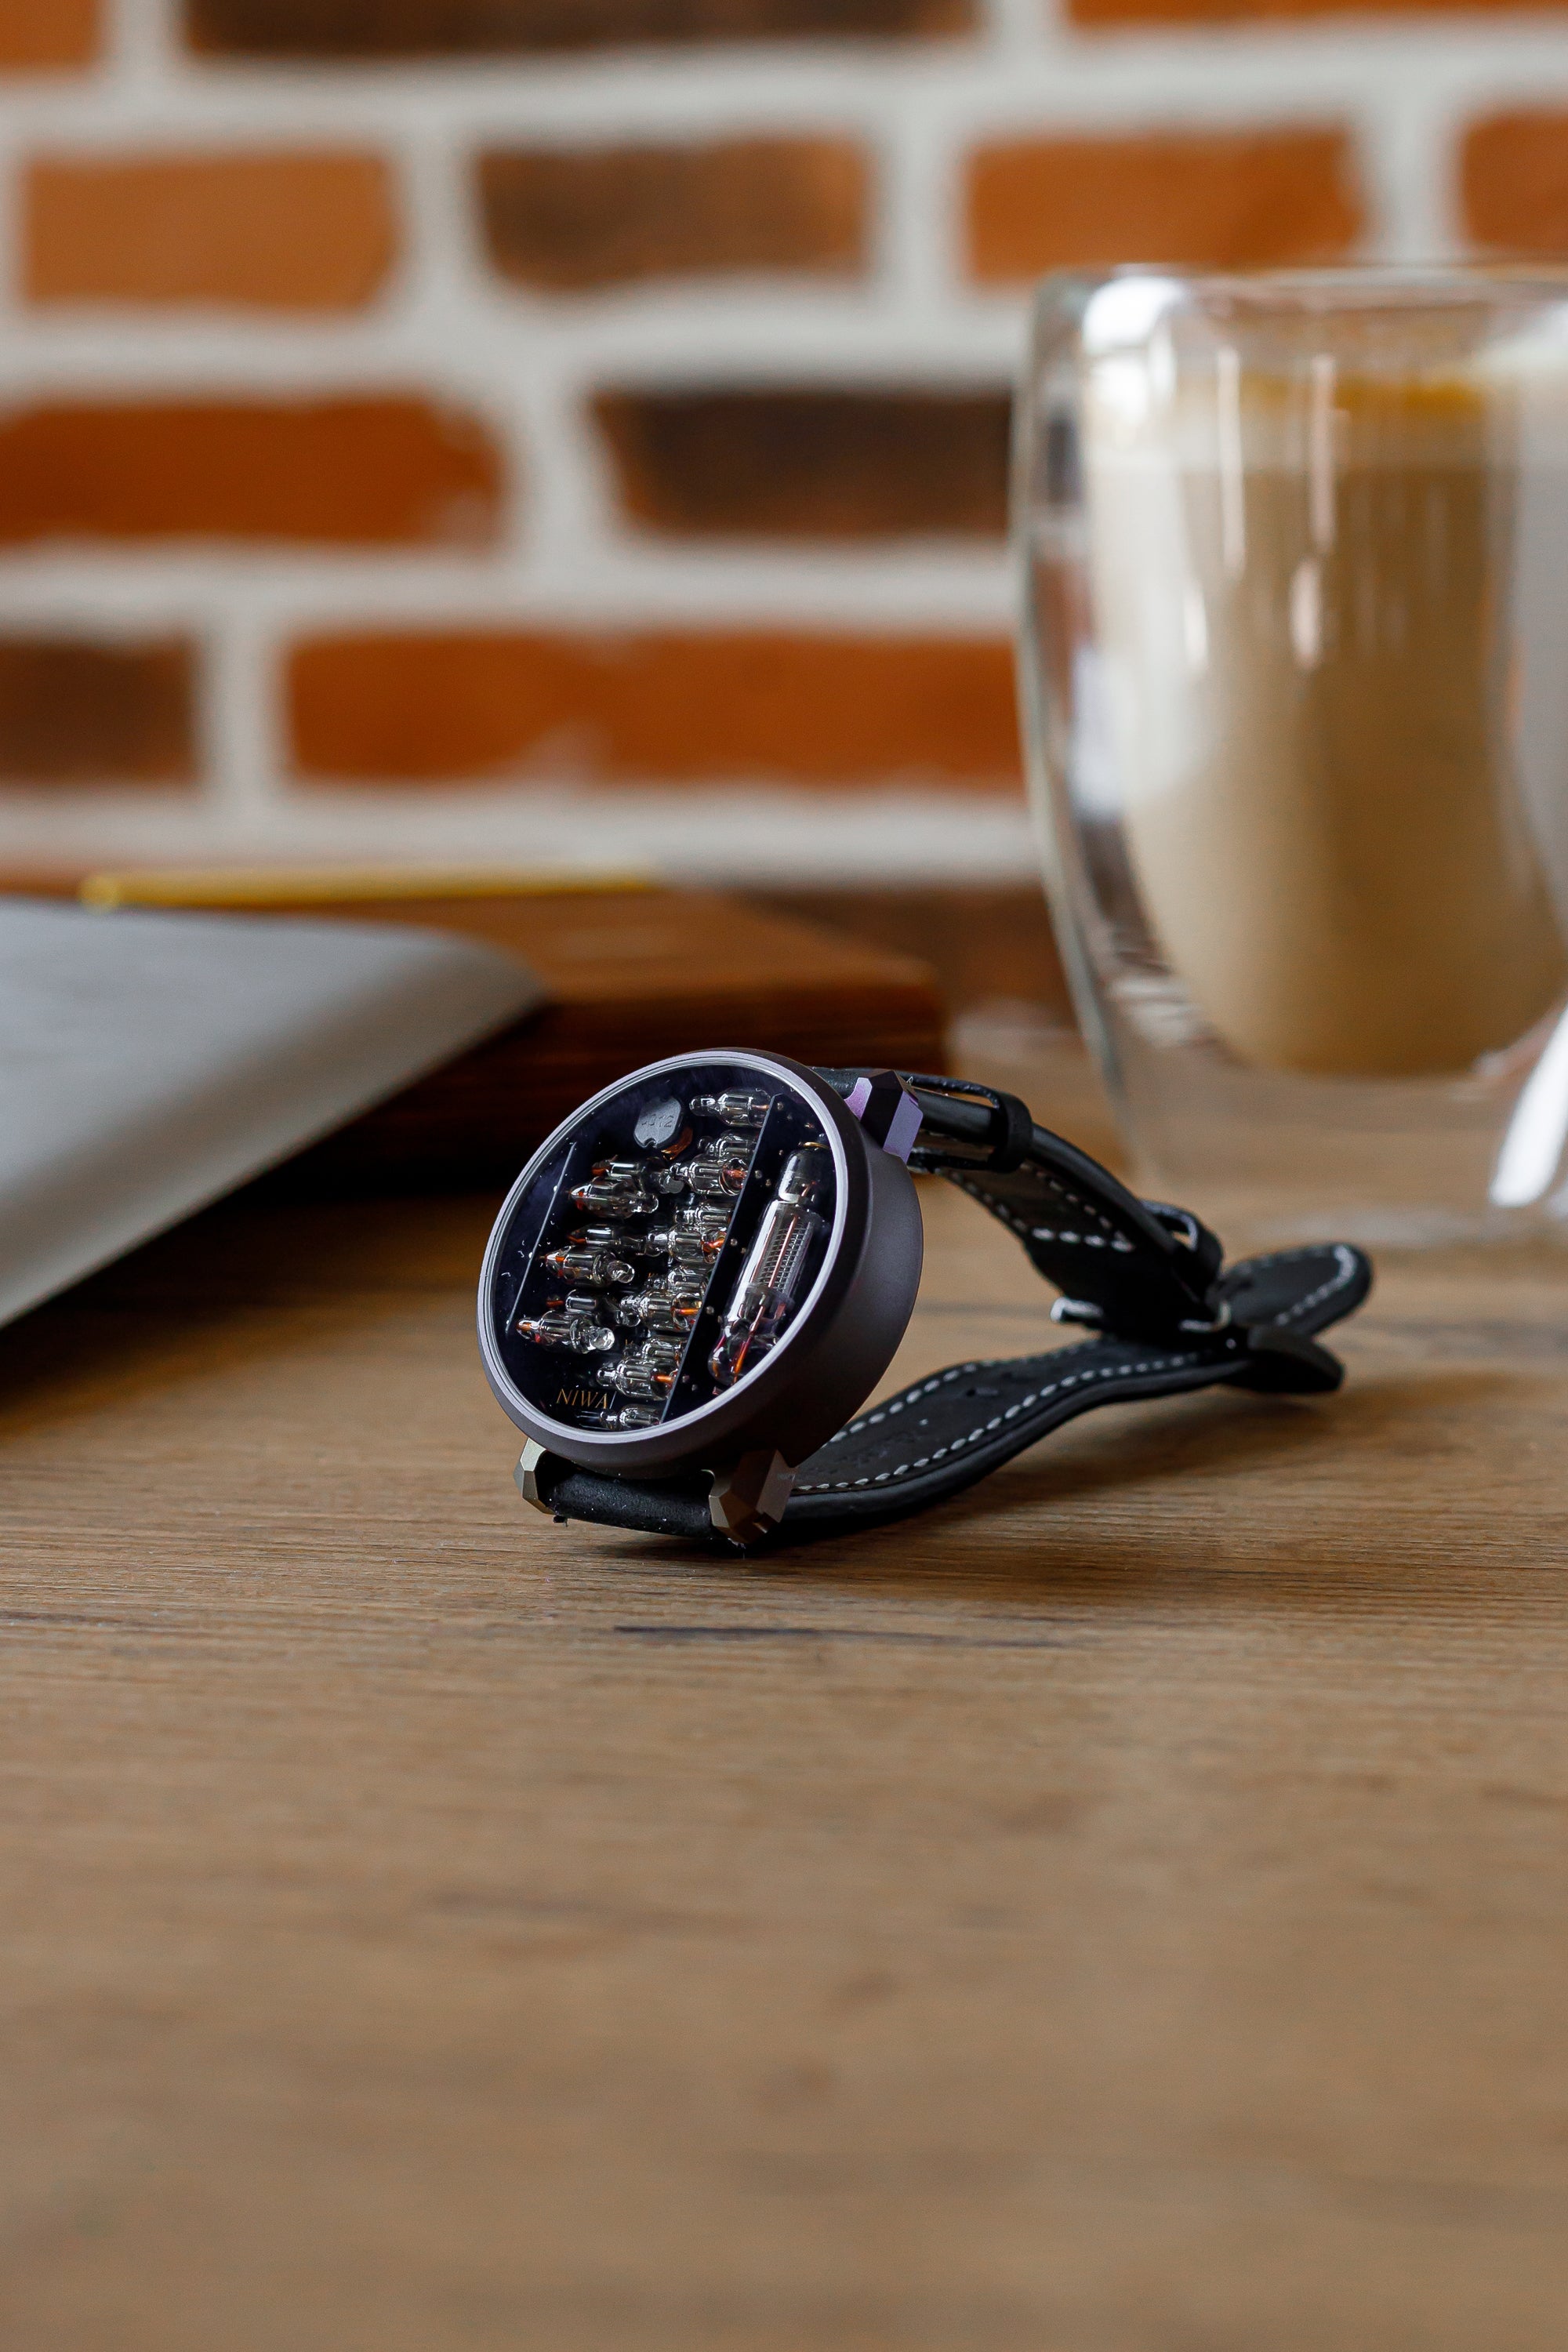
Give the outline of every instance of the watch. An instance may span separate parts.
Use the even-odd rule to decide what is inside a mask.
[[[1338,1388],[1343,1370],[1314,1336],[1360,1305],[1372,1283],[1365,1255],[1342,1243],[1280,1250],[1225,1267],[1220,1242],[1189,1212],[1137,1197],[1088,1154],[1036,1123],[1017,1097],[962,1080],[884,1070],[814,1069],[779,1055],[717,1048],[655,1062],[601,1091],[554,1130],[517,1178],[489,1236],[479,1283],[478,1338],[491,1391],[526,1441],[515,1475],[524,1499],[550,1515],[736,1548],[842,1534],[941,1502],[1086,1409],[1219,1384],[1309,1394]],[[951,1181],[1016,1234],[1033,1269],[1058,1290],[1052,1318],[1085,1330],[1081,1341],[1016,1358],[963,1361],[863,1409],[897,1351],[914,1306],[922,1263],[922,1222],[912,1171]]]

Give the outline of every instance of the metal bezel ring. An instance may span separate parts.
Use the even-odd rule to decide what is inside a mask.
[[[516,1427],[559,1459],[611,1475],[669,1475],[685,1469],[720,1468],[763,1446],[797,1465],[863,1402],[897,1349],[912,1310],[922,1255],[920,1210],[908,1168],[870,1140],[833,1088],[805,1066],[784,1056],[715,1046],[663,1059],[627,1073],[574,1110],[534,1152],[510,1189],[492,1228],[481,1267],[478,1307],[479,1347],[491,1392]],[[496,1345],[490,1301],[497,1264],[514,1209],[540,1167],[584,1118],[631,1085],[715,1061],[758,1072],[802,1094],[824,1127],[833,1153],[837,1183],[834,1226],[824,1265],[802,1308],[769,1356],[734,1388],[671,1423],[637,1431],[592,1432],[557,1422],[524,1399],[508,1374]]]

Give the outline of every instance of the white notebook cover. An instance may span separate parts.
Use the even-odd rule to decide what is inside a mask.
[[[540,983],[517,961],[469,940],[412,928],[231,915],[95,910],[40,901],[0,898],[0,1321],[7,1320],[349,1118],[542,1001]]]

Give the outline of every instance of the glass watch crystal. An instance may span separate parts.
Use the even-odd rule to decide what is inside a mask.
[[[644,1430],[681,1419],[733,1389],[760,1366],[798,1319],[826,1262],[837,1198],[834,1151],[816,1107],[787,1079],[714,1060],[659,1071],[598,1099],[561,1130],[529,1174],[500,1239],[490,1292],[491,1336],[502,1367],[523,1401],[552,1421],[586,1431]]]

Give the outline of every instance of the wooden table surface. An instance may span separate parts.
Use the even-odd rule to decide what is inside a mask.
[[[0,2341],[8,2352],[1559,2352],[1568,2335],[1568,1260],[1456,1255],[1394,1265],[1345,1343],[1353,1378],[1328,1402],[1208,1396],[1095,1416],[928,1519],[751,1567],[535,1518],[511,1490],[513,1445],[477,1369],[470,1300],[489,1202],[295,1205],[246,1199],[213,1213],[0,1337]],[[1007,1237],[940,1187],[930,1192],[927,1290],[899,1371],[1040,1341],[1047,1311]]]

